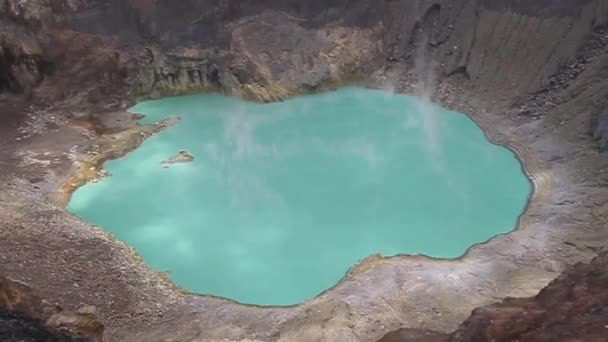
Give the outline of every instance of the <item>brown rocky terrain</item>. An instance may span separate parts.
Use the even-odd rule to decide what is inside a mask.
[[[438,337],[460,340],[602,340],[600,320],[605,319],[605,255],[587,266],[577,265],[533,299],[512,300],[486,307],[507,297],[531,297],[571,265],[589,261],[605,249],[608,238],[608,158],[599,152],[606,149],[608,133],[608,3],[603,0],[364,0],[260,1],[203,0],[0,0],[0,272],[36,291],[36,295],[73,311],[95,305],[107,341],[241,341],[376,341],[397,328],[421,341]],[[160,273],[150,269],[131,248],[103,231],[66,213],[64,206],[73,188],[101,175],[103,161],[123,155],[165,124],[139,126],[125,108],[143,98],[216,90],[260,101],[274,101],[305,92],[318,91],[351,82],[429,96],[447,107],[471,114],[493,142],[507,145],[518,153],[536,190],[515,231],[472,247],[463,257],[449,261],[422,256],[370,257],[353,267],[337,286],[295,307],[252,307],[213,297],[186,294]],[[458,328],[474,308],[481,306],[465,324]]]
[[[608,341],[608,327],[606,320],[608,307],[607,274],[608,253],[603,253],[589,264],[579,264],[566,271],[553,281],[536,296],[529,298],[509,298],[500,303],[476,309],[468,319],[452,334],[404,329],[387,334],[378,342],[402,342],[415,341],[438,342],[475,341],[583,341]]]

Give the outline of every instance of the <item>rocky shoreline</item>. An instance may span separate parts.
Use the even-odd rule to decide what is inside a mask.
[[[389,332],[402,328],[443,333],[454,331],[473,309],[511,297],[531,297],[572,264],[587,262],[604,250],[608,240],[608,158],[600,154],[591,119],[605,110],[608,45],[602,1],[589,0],[575,6],[549,1],[542,11],[533,3],[504,5],[496,0],[443,2],[395,1],[383,6],[364,0],[343,7],[340,1],[302,6],[270,1],[261,6],[244,4],[220,6],[211,1],[196,0],[180,9],[146,0],[100,6],[82,1],[67,1],[49,9],[41,0],[25,3],[9,0],[0,3],[0,15],[9,19],[0,23],[0,89],[28,90],[31,98],[0,92],[0,269],[0,273],[31,287],[38,296],[73,311],[95,305],[107,341],[195,340],[312,341],[377,341]],[[174,285],[163,273],[151,270],[133,249],[102,230],[76,218],[64,211],[70,192],[99,175],[103,161],[122,156],[166,124],[140,126],[125,108],[137,99],[215,89],[261,101],[271,101],[359,80],[362,84],[409,93],[420,92],[415,50],[422,40],[418,32],[430,34],[430,49],[439,66],[432,99],[448,108],[470,114],[492,142],[509,146],[517,153],[536,188],[517,230],[473,247],[460,259],[444,260],[421,256],[369,257],[353,267],[339,284],[313,299],[292,307],[265,307],[247,306],[219,298],[189,294]],[[206,8],[214,8],[214,15],[191,18],[191,24],[180,16],[204,13]],[[286,34],[299,38],[299,45],[279,37]],[[20,42],[11,41],[11,32],[19,32]],[[5,59],[6,50],[21,58]],[[53,74],[40,66],[54,64]],[[508,55],[496,43],[515,52]],[[605,257],[593,264],[600,268]],[[533,35],[527,27],[538,27]],[[136,36],[143,30],[148,38]],[[58,54],[62,48],[72,54]]]

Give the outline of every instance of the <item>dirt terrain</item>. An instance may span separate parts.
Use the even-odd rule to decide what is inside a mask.
[[[605,254],[589,265],[571,266],[589,261],[605,250],[608,239],[608,157],[602,153],[608,141],[608,3],[603,0],[386,0],[241,1],[219,0],[0,0],[0,257],[0,273],[30,288],[37,296],[74,312],[94,305],[106,341],[369,341],[434,340],[481,341],[602,340],[607,314],[605,271],[608,264]],[[130,247],[64,211],[71,190],[103,174],[103,162],[136,148],[145,138],[178,119],[142,127],[126,109],[141,99],[203,91],[219,91],[258,101],[273,101],[353,83],[427,96],[449,108],[468,113],[484,129],[489,139],[515,149],[536,189],[515,231],[475,246],[459,259],[447,260],[419,256],[369,257],[353,267],[338,285],[315,298],[293,307],[253,307],[213,297],[188,294],[145,264]],[[491,306],[507,297],[533,297],[566,269],[570,270],[533,299],[510,300]],[[31,308],[26,314],[38,318]]]

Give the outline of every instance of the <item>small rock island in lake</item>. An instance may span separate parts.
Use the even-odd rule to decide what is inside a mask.
[[[170,167],[168,166],[172,164],[179,163],[192,162],[194,158],[192,154],[186,150],[180,150],[177,155],[174,156],[161,162],[161,163],[165,168]]]

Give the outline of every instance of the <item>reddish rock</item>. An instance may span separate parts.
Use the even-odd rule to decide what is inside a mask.
[[[509,298],[500,303],[475,309],[470,317],[451,335],[443,335],[438,333],[404,329],[391,333],[382,338],[380,342],[397,342],[416,341],[439,342],[448,341],[452,342],[485,341],[503,342],[518,341],[542,342],[565,341],[593,342],[608,341],[608,251],[597,257],[589,264],[578,264],[565,272],[546,287],[536,297],[516,299]]]

